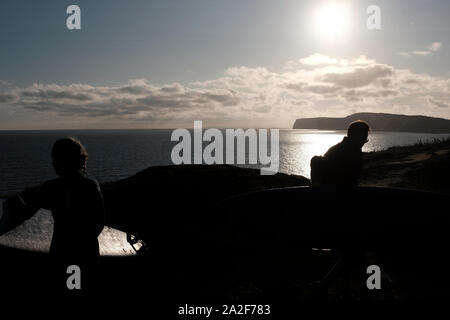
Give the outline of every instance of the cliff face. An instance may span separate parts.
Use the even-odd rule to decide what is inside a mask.
[[[369,123],[372,131],[414,132],[427,133],[450,133],[450,120],[440,118],[436,118],[424,116],[411,116],[394,114],[376,113],[358,113],[342,118],[329,118],[325,117],[297,119],[294,124],[293,129],[308,129],[331,130],[346,130],[349,123],[356,120],[363,120]]]

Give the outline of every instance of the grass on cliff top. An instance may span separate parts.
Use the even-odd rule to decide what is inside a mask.
[[[431,141],[417,143],[409,146],[393,147],[386,150],[364,154],[364,168],[361,181],[368,185],[374,184],[378,186],[395,187],[405,188],[450,194],[450,151],[450,138],[444,139],[435,139]],[[425,153],[425,157],[419,155]]]
[[[411,154],[435,152],[441,150],[446,150],[450,149],[450,137],[441,139],[435,138],[431,140],[422,141],[422,140],[412,145],[400,146],[396,146],[383,150],[364,153],[367,160],[376,160],[388,158],[394,159],[398,159],[402,158]]]

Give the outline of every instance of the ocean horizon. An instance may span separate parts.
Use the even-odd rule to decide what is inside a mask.
[[[49,179],[54,178],[55,174],[51,165],[50,152],[53,142],[62,137],[72,136],[80,140],[85,146],[89,154],[88,167],[88,176],[102,182],[123,179],[151,166],[172,165],[171,154],[172,148],[179,142],[171,141],[172,129],[84,129],[82,130],[36,130],[0,131],[0,148],[2,152],[0,156],[0,193],[13,192],[19,191],[28,186],[39,184]],[[312,156],[325,154],[328,148],[342,140],[347,132],[343,131],[296,129],[280,129],[279,150],[279,172],[290,174],[302,175],[309,178],[309,163]],[[370,133],[368,142],[363,148],[363,152],[369,152],[383,150],[393,146],[403,146],[450,137],[450,134],[411,133],[405,132],[379,132],[375,131]],[[242,165],[246,167],[260,168],[262,165]],[[248,163],[248,147],[246,153],[246,163]]]

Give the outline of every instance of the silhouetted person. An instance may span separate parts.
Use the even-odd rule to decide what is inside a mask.
[[[339,143],[333,146],[327,151],[323,157],[317,155],[311,159],[311,181],[313,186],[325,186],[350,188],[357,186],[358,180],[362,167],[362,147],[368,140],[369,125],[366,122],[357,120],[351,123],[348,128],[346,137]]]
[[[92,289],[98,276],[99,250],[98,237],[104,226],[104,208],[102,195],[98,183],[94,180],[85,177],[88,155],[83,145],[74,138],[65,138],[54,142],[51,154],[53,166],[58,178],[47,181],[39,186],[25,189],[20,195],[11,201],[12,214],[17,224],[30,218],[41,208],[50,210],[54,220],[54,229],[50,249],[50,254],[54,263],[53,278],[57,289],[67,290],[66,281],[70,274],[66,273],[68,265],[78,265],[81,270],[81,290]]]
[[[352,205],[356,205],[356,199],[351,191],[358,186],[358,180],[362,167],[362,147],[368,141],[369,125],[363,121],[354,121],[348,126],[347,135],[341,142],[333,146],[327,151],[323,157],[316,156],[311,159],[311,181],[313,187],[323,187],[332,188],[338,197],[348,202],[350,210],[354,210]],[[358,240],[348,235],[342,235],[341,239],[337,240],[335,245],[339,255],[338,261],[323,279],[312,284],[314,288],[324,293],[331,283],[340,276],[344,276],[348,286],[350,272],[364,261],[364,251],[359,246]],[[348,214],[348,212],[336,212],[335,215],[344,214]]]

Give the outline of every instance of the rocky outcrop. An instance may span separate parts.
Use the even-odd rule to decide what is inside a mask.
[[[450,133],[450,120],[440,118],[436,118],[424,116],[415,116],[381,113],[356,113],[343,118],[333,118],[325,117],[296,119],[293,128],[298,129],[338,130],[346,130],[348,126],[352,121],[359,120],[363,120],[369,123],[372,131],[414,132],[423,133]]]
[[[100,184],[104,198],[109,225],[122,230],[139,230],[144,226],[155,225],[155,221],[162,219],[168,219],[175,217],[179,220],[184,218],[190,223],[208,218],[208,212],[211,213],[213,207],[228,198],[239,194],[271,188],[309,185],[309,179],[304,177],[279,173],[272,175],[263,176],[258,169],[243,168],[229,165],[173,165],[150,167],[126,179]]]

